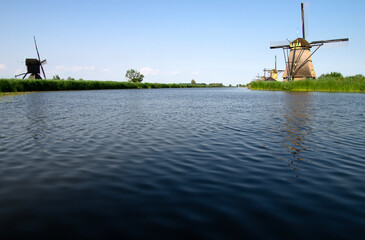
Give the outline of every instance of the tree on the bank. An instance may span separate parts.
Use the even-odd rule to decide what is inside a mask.
[[[324,74],[320,75],[319,79],[320,78],[343,78],[343,75],[341,73],[337,72],[332,72],[330,73]]]
[[[196,83],[194,79],[191,80],[191,85],[196,85]]]
[[[144,77],[144,75],[137,71],[133,69],[128,69],[125,75],[125,77],[129,80],[127,81],[135,83],[138,82],[142,82]]]

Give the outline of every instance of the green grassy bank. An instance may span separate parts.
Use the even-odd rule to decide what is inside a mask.
[[[254,81],[250,83],[250,89],[259,90],[270,90],[293,91],[314,91],[337,92],[365,92],[365,77],[361,75],[357,75],[348,77],[337,76],[331,76],[331,74],[327,74],[322,76],[317,79],[310,79],[298,81],[288,82],[276,82]]]
[[[20,95],[28,93],[29,92],[0,92],[0,98],[3,97],[9,97],[13,96]]]
[[[162,88],[186,88],[209,87],[223,87],[223,84],[173,84],[151,83],[137,83],[127,82],[105,81],[97,81],[75,80],[47,80],[23,79],[25,80],[17,79],[0,79],[0,92],[18,92],[41,91],[53,91],[76,90],[91,90],[114,89],[139,89]]]

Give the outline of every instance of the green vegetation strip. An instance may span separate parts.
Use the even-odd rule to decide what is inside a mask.
[[[249,83],[250,89],[259,90],[269,90],[292,91],[312,91],[335,92],[365,92],[365,77],[361,75],[357,75],[349,77],[343,77],[341,76],[333,77],[328,74],[315,79],[310,79],[297,81],[287,82],[272,82],[258,81]]]
[[[3,97],[7,97],[19,95],[27,94],[27,92],[0,92],[0,98]]]
[[[186,88],[209,87],[225,87],[221,84],[178,84],[147,83],[118,82],[116,81],[96,81],[74,80],[53,80],[31,79],[26,79],[22,80],[18,79],[0,79],[0,92],[17,92],[40,91],[53,91],[76,90],[91,90],[114,89],[140,89],[163,88]]]

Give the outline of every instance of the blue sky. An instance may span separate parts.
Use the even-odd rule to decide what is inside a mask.
[[[48,79],[57,74],[62,78],[73,77],[77,79],[125,81],[125,73],[129,68],[138,70],[145,74],[144,82],[179,83],[190,82],[193,78],[197,82],[230,84],[234,85],[250,82],[258,73],[262,75],[263,68],[273,68],[276,54],[278,58],[278,68],[284,68],[283,50],[269,50],[270,42],[288,39],[293,41],[297,36],[297,27],[301,31],[300,1],[292,0],[283,1],[187,0],[153,0],[113,1],[109,0],[97,1],[40,1],[0,0],[0,27],[1,31],[0,46],[0,78],[10,78],[19,73],[25,72],[24,58],[37,57],[32,36],[36,36],[41,58],[47,60],[48,64],[44,66]],[[347,47],[337,48],[321,48],[312,58],[317,75],[334,71],[340,72],[346,76],[365,73],[365,46],[363,42],[365,38],[364,16],[365,1],[317,1],[309,1],[309,34],[307,38],[310,41],[348,37],[350,41]]]

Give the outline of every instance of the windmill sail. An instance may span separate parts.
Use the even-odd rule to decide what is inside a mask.
[[[309,3],[307,2],[305,3],[301,3],[301,7],[302,23],[302,33],[303,39],[307,39],[305,38],[308,37],[309,33],[308,24],[308,15]]]
[[[44,72],[43,64],[46,64],[46,60],[41,61],[40,55],[38,49],[35,36],[34,37],[34,41],[37,54],[40,67],[42,71],[44,78],[45,79],[46,79],[45,70]]]
[[[274,41],[276,42],[271,42],[270,45],[270,49],[283,48],[289,48],[289,46],[290,42],[288,41]]]
[[[312,41],[310,44],[313,46],[322,46],[326,47],[333,46],[347,46],[349,39],[347,38],[343,38],[339,39],[324,40],[316,41]]]

